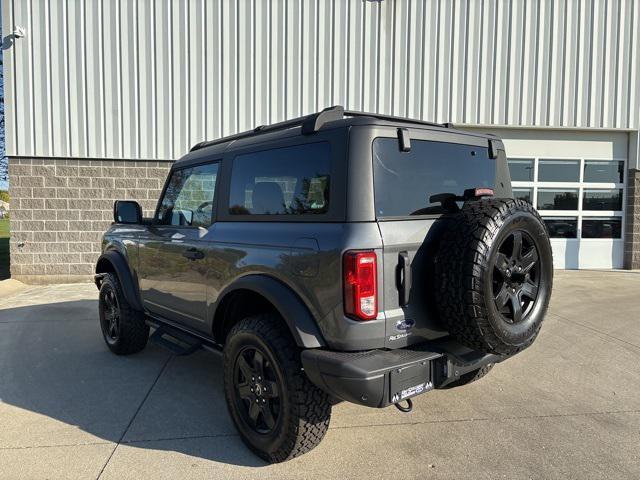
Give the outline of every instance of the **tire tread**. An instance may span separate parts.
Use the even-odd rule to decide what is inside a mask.
[[[496,334],[487,317],[488,313],[484,301],[483,273],[486,268],[489,252],[492,244],[498,234],[505,219],[518,212],[525,212],[536,218],[544,228],[548,243],[548,232],[542,218],[532,205],[525,201],[516,199],[492,198],[466,202],[460,211],[450,217],[450,227],[445,232],[440,243],[436,266],[436,277],[438,281],[438,310],[440,318],[453,336],[470,348],[484,352],[505,355],[511,355],[523,350],[533,343],[540,330],[542,322],[538,322],[534,330],[526,342],[516,345],[505,344]]]
[[[266,460],[274,463],[286,461],[299,456],[311,450],[319,444],[328,430],[331,413],[331,403],[327,394],[311,383],[302,369],[300,359],[300,353],[289,332],[284,330],[281,318],[275,314],[269,313],[252,316],[240,321],[232,327],[228,339],[241,332],[250,332],[258,335],[269,344],[280,362],[280,367],[287,380],[288,385],[293,385],[291,393],[290,416],[294,421],[285,426],[288,430],[285,442],[276,451],[267,453],[255,450],[251,445],[247,444],[256,453]],[[231,367],[230,360],[225,354],[225,371]]]
[[[139,352],[145,348],[147,344],[149,335],[149,327],[146,323],[144,313],[133,309],[126,299],[117,275],[113,273],[106,273],[104,278],[102,284],[109,283],[116,292],[120,314],[120,337],[118,342],[114,345],[108,344],[109,348],[115,353],[119,355],[127,355]]]

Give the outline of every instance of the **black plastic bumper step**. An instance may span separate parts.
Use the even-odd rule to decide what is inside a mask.
[[[301,357],[304,370],[311,381],[320,388],[334,397],[354,403],[371,407],[384,407],[390,404],[396,404],[411,397],[428,391],[434,388],[441,388],[455,381],[465,374],[490,363],[498,363],[506,358],[473,351],[449,339],[445,338],[403,348],[387,350],[381,349],[356,352],[333,351],[320,349],[307,349],[302,352]],[[404,410],[411,409],[409,404]]]
[[[175,355],[182,356],[191,354],[198,350],[202,347],[202,342],[195,338],[178,330],[165,325],[160,325],[150,337],[150,341],[173,352]]]

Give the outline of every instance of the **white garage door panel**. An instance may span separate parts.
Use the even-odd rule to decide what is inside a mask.
[[[579,246],[579,264],[578,268],[593,268],[597,269],[622,268],[623,262],[623,253],[624,249],[623,240],[581,240]]]
[[[565,157],[571,157],[597,159],[604,158],[627,158],[628,144],[628,134],[624,132],[595,132],[560,130],[544,130],[503,129],[491,131],[501,137],[504,141],[508,156],[527,157],[533,156],[546,158]]]
[[[554,258],[554,268],[561,269],[602,269],[621,268],[623,261],[623,240],[579,240],[551,239]]]
[[[551,242],[554,254],[554,267],[562,269],[599,269],[622,268],[624,246],[623,242],[624,234],[625,187],[628,161],[628,134],[624,132],[600,132],[533,129],[495,129],[490,131],[503,139],[509,160],[522,159],[512,164],[514,195],[526,195],[545,219],[553,235],[576,238],[552,238]],[[624,167],[624,178],[620,181],[617,168],[616,164]],[[622,191],[622,206],[618,202],[618,191]],[[585,237],[619,236],[619,238],[587,238]],[[521,178],[515,179],[518,171]],[[594,169],[602,169],[594,174]]]

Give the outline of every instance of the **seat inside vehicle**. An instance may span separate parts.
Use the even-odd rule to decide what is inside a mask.
[[[256,214],[267,214],[284,213],[284,195],[281,186],[276,182],[269,181],[267,182],[260,182],[255,184],[252,194],[252,206],[251,213]]]

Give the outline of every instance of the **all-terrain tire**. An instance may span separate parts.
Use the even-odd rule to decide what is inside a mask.
[[[538,213],[529,203],[520,200],[491,198],[465,202],[461,210],[448,218],[448,227],[442,235],[436,261],[435,276],[438,290],[436,300],[440,319],[455,338],[468,347],[482,352],[503,355],[512,355],[528,347],[538,335],[550,300],[553,276],[552,252],[546,227]]]
[[[266,461],[273,463],[286,461],[301,455],[311,450],[320,443],[329,426],[331,411],[331,403],[328,395],[310,382],[302,369],[299,350],[290,334],[283,325],[283,321],[278,315],[270,313],[251,316],[240,321],[230,330],[224,350],[224,382],[227,405],[231,416],[241,436],[242,441],[255,453]],[[240,356],[252,349],[262,352],[265,367],[269,366],[272,376],[271,380],[277,383],[279,412],[271,431],[260,433],[255,425],[252,425],[245,408],[247,399],[240,398],[237,363]],[[250,409],[250,403],[258,399],[253,397],[247,401]]]
[[[455,381],[450,383],[443,388],[449,389],[467,385],[476,381],[482,378],[488,374],[492,369],[495,365],[490,363],[474,371],[472,371],[462,375],[459,379]]]
[[[127,301],[117,276],[113,273],[105,273],[102,281],[99,294],[99,315],[101,328],[105,342],[112,352],[119,355],[126,355],[136,353],[145,348],[149,337],[149,327],[145,322],[144,313],[133,309]],[[117,309],[118,321],[117,335],[112,335],[109,327],[108,316],[108,306],[114,302]]]

